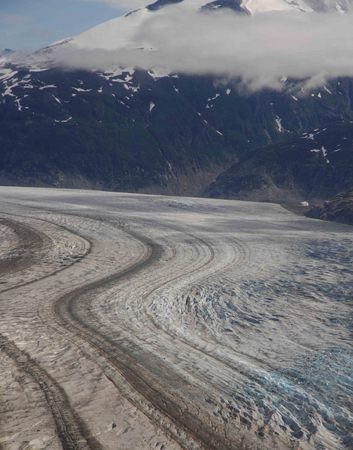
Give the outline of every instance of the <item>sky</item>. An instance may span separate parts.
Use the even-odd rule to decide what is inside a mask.
[[[16,50],[35,50],[63,38],[77,34],[95,25],[120,15],[134,8],[141,6],[147,2],[143,0],[0,0],[0,49],[9,48]]]

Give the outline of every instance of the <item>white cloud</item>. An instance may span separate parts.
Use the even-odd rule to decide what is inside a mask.
[[[175,6],[164,9],[157,13],[148,14],[132,35],[129,45],[109,51],[95,49],[93,43],[90,49],[63,48],[56,56],[59,63],[70,66],[104,70],[117,65],[150,69],[156,68],[191,74],[208,74],[228,78],[239,78],[252,89],[266,87],[279,88],[283,85],[279,80],[284,76],[301,80],[305,79],[312,84],[324,83],[328,79],[343,76],[353,76],[353,14],[281,13],[260,14],[253,17],[240,17],[231,13],[214,12],[209,14],[195,12]],[[141,45],[150,50],[142,50]]]

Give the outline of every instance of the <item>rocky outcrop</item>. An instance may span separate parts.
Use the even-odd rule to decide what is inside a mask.
[[[339,194],[331,200],[325,201],[322,205],[314,207],[308,211],[307,216],[315,218],[343,223],[353,225],[353,189],[351,191]]]

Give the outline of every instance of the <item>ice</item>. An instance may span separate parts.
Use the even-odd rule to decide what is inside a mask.
[[[0,382],[7,413],[1,413],[0,441],[24,446],[35,439],[51,438],[49,448],[61,448],[47,400],[53,392],[49,389],[44,396],[37,378],[45,373],[59,385],[55,405],[71,405],[104,449],[130,448],[147,450],[164,447],[169,449],[211,447],[217,448],[292,449],[350,449],[353,437],[353,358],[351,308],[353,285],[353,235],[351,227],[297,216],[275,204],[78,190],[1,187],[0,257],[12,262],[0,268],[0,313],[1,333],[41,367],[34,378],[28,367],[25,380],[11,358],[0,353],[2,375]],[[60,394],[64,393],[65,402],[60,402]]]

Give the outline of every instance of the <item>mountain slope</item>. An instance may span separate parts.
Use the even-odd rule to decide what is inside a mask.
[[[298,137],[293,137],[286,141],[260,148],[242,156],[238,162],[225,172],[207,189],[206,193],[212,197],[221,197],[283,202],[298,200],[314,200],[328,198],[342,191],[353,188],[353,124],[351,123],[332,124],[322,129],[316,129],[309,133],[305,133]]]
[[[348,81],[333,84],[312,96],[294,99],[292,95],[269,91],[262,91],[247,97],[240,93],[231,85],[215,86],[214,79],[205,77],[171,76],[158,77],[154,74],[135,71],[107,75],[81,71],[72,72],[51,70],[37,72],[24,70],[3,73],[0,89],[0,146],[1,150],[0,165],[1,183],[40,185],[86,186],[125,190],[153,189],[176,192],[196,194],[212,180],[203,178],[205,173],[215,176],[241,155],[255,147],[277,141],[294,132],[303,132],[327,123],[353,119],[352,102],[352,83]]]
[[[51,66],[55,52],[71,47],[101,51],[137,45],[132,37],[147,17],[156,17],[169,7],[181,7],[190,10],[207,10],[207,14],[223,8],[242,14],[259,14],[269,10],[317,10],[319,4],[326,9],[346,9],[350,2],[330,2],[273,0],[269,2],[229,0],[208,1],[204,0],[159,0],[150,6],[100,25],[76,37],[66,39],[25,58],[18,59],[10,52],[5,52],[0,67],[0,182],[4,184],[39,185],[80,187],[85,186],[119,190],[136,190],[193,194],[201,193],[217,175],[258,147],[275,143],[298,133],[303,133],[323,125],[353,120],[353,89],[351,80],[335,80],[319,89],[313,89],[309,92],[296,91],[290,81],[283,80],[283,92],[266,89],[253,93],[246,92],[239,80],[226,81],[207,76],[191,76],[154,70],[144,71],[131,68],[116,68],[107,71],[62,70]],[[145,44],[141,36],[141,47]]]
[[[346,192],[338,195],[332,199],[325,202],[323,205],[317,206],[308,211],[307,216],[310,217],[319,219],[339,222],[348,224],[353,225],[353,190]]]

